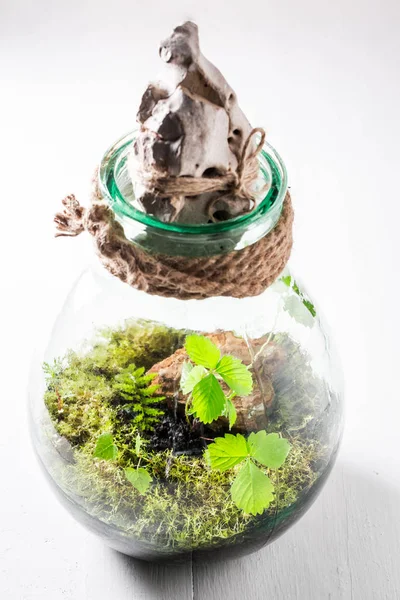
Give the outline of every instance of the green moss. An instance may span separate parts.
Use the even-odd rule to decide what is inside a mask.
[[[146,376],[141,381],[138,377],[136,383],[131,379],[132,385],[127,388],[127,382],[136,365],[145,369],[168,356],[182,346],[185,337],[184,333],[152,322],[139,322],[126,322],[124,327],[114,330],[101,330],[100,339],[88,351],[80,353],[71,351],[61,360],[56,360],[53,365],[45,365],[47,384],[44,400],[57,431],[73,445],[82,446],[87,443],[92,443],[103,431],[112,431],[123,445],[130,444],[137,431],[136,426],[143,422],[143,416],[146,411],[147,417],[142,428],[149,429],[150,422],[154,423],[163,412],[155,404],[160,402],[160,397],[153,401],[151,397],[157,390],[147,388],[151,381],[151,376]],[[142,410],[138,405],[142,401]]]
[[[143,497],[126,479],[124,469],[138,465],[135,442],[140,422],[135,419],[143,403],[151,399],[147,407],[157,412],[146,415],[157,419],[162,409],[151,395],[156,392],[149,379],[138,383],[144,373],[136,368],[147,369],[170,355],[183,345],[186,334],[154,323],[129,322],[119,330],[103,330],[99,339],[84,352],[69,352],[65,358],[46,367],[47,389],[45,393],[45,403],[57,432],[72,445],[74,462],[59,464],[56,476],[58,484],[92,516],[119,529],[126,535],[162,549],[182,549],[208,547],[248,531],[262,519],[273,519],[277,511],[295,504],[302,493],[313,485],[318,477],[317,465],[325,455],[325,450],[312,436],[304,435],[308,422],[313,419],[320,406],[321,385],[314,376],[305,357],[287,336],[275,337],[275,341],[284,346],[288,361],[283,372],[275,374],[276,403],[269,426],[271,431],[280,431],[289,437],[292,447],[284,466],[269,474],[275,485],[275,499],[261,518],[244,515],[231,501],[230,488],[235,471],[220,472],[210,469],[202,456],[174,455],[171,450],[152,452],[145,438],[149,428],[142,428],[143,440],[140,461],[154,479],[150,491]],[[119,451],[117,459],[109,462],[93,458],[93,450],[99,435],[107,431],[111,433]]]
[[[172,329],[158,323],[146,321],[127,321],[124,326],[117,329],[105,329],[100,332],[100,339],[86,355],[82,356],[74,355],[77,368],[99,372],[107,376],[112,376],[133,363],[148,370],[153,365],[174,353],[176,349],[183,346],[186,332]],[[75,365],[69,359],[71,366]]]
[[[284,463],[280,469],[276,471],[271,471],[270,476],[275,486],[275,505],[282,509],[290,506],[296,502],[300,493],[311,487],[318,477],[318,473],[313,468],[314,465],[322,460],[326,454],[325,450],[319,443],[308,441],[304,442],[299,438],[291,439],[291,449]]]
[[[109,381],[104,378],[89,371],[84,371],[68,365],[64,369],[58,368],[56,364],[52,376],[48,382],[48,387],[45,393],[44,400],[57,431],[73,445],[82,445],[98,436],[100,432],[107,431],[110,427],[114,417],[114,412],[109,403],[113,395],[112,387]]]
[[[252,523],[256,524],[260,519],[246,515],[233,504],[230,495],[230,486],[235,473],[211,470],[203,459],[184,456],[174,456],[170,451],[146,455],[145,466],[155,480],[150,493],[143,497],[124,477],[120,462],[93,461],[92,457],[80,451],[76,453],[76,464],[67,466],[63,471],[63,486],[79,497],[81,503],[83,498],[86,509],[91,515],[119,528],[127,535],[164,548],[176,547],[180,549],[205,547],[245,532]],[[292,449],[284,466],[276,472],[271,471],[270,476],[276,487],[276,496],[262,519],[274,518],[277,508],[282,509],[295,503],[302,491],[310,488],[317,476],[309,465],[321,456],[322,450],[315,445],[292,440]]]

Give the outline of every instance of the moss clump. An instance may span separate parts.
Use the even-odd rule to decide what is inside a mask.
[[[56,431],[73,446],[73,462],[60,464],[55,475],[59,485],[92,516],[119,529],[124,535],[164,550],[209,547],[245,533],[262,520],[274,518],[278,510],[295,504],[301,493],[310,488],[318,477],[317,464],[324,455],[324,448],[314,439],[303,435],[305,423],[318,409],[316,398],[306,380],[313,375],[304,356],[299,354],[298,347],[285,336],[274,341],[283,345],[288,355],[289,374],[276,374],[276,389],[277,403],[270,422],[271,431],[289,432],[292,448],[285,463],[278,471],[269,473],[276,490],[275,499],[261,517],[252,517],[244,514],[231,500],[230,487],[235,474],[234,469],[223,473],[209,468],[200,450],[207,445],[201,432],[188,434],[186,421],[160,403],[162,398],[153,396],[157,391],[144,371],[173,353],[184,344],[185,332],[173,330],[152,322],[129,322],[121,329],[101,332],[101,337],[83,353],[70,351],[64,359],[46,367],[47,383],[45,402]],[[125,477],[124,469],[137,466],[139,462],[153,478],[150,492],[142,496]],[[115,461],[105,461],[93,458],[93,450],[99,435],[109,431],[119,451]],[[142,437],[140,457],[134,447],[139,429]],[[296,374],[295,387],[288,381]],[[305,378],[300,382],[301,371]]]
[[[100,332],[99,339],[84,356],[72,352],[69,361],[69,365],[85,371],[89,370],[110,377],[132,364],[142,367],[147,371],[155,364],[172,354],[183,345],[186,334],[184,331],[172,329],[158,323],[139,320],[126,321],[124,326],[117,329],[104,329]]]
[[[318,477],[318,472],[312,467],[322,459],[325,454],[324,448],[318,442],[303,441],[299,438],[295,438],[291,440],[291,449],[284,463],[280,469],[276,471],[272,471],[270,476],[275,486],[275,503],[280,509],[289,507],[297,501],[300,491],[303,491],[311,487]]]
[[[235,473],[215,471],[209,468],[203,458],[195,458],[184,456],[174,456],[172,451],[145,455],[144,463],[155,481],[150,493],[144,497],[126,481],[120,462],[94,461],[90,454],[76,452],[76,464],[66,466],[62,474],[62,486],[84,503],[85,509],[93,516],[106,523],[117,527],[129,536],[165,549],[174,547],[180,549],[208,547],[242,533],[261,519],[246,515],[233,504],[230,494],[230,486]],[[293,439],[289,462],[275,473],[271,471],[270,476],[276,487],[275,499],[262,518],[274,517],[277,509],[282,509],[295,503],[300,492],[310,488],[318,476],[309,465],[321,455],[321,448]]]
[[[111,431],[129,445],[137,432],[135,427],[141,423],[144,429],[149,429],[164,412],[158,408],[161,398],[152,398],[158,389],[150,386],[152,376],[142,377],[144,370],[173,353],[182,345],[185,337],[185,333],[151,322],[135,322],[126,322],[126,326],[115,330],[101,330],[99,339],[88,351],[81,353],[70,351],[63,360],[56,360],[53,365],[45,365],[47,384],[44,400],[57,431],[74,446],[80,446],[94,441],[103,431]],[[142,368],[141,375],[133,375],[137,365]]]
[[[58,433],[69,441],[73,446],[81,446],[92,439],[96,438],[100,432],[108,430],[114,417],[114,412],[110,405],[113,394],[110,382],[105,378],[90,371],[79,369],[69,364],[67,358],[67,365],[63,368],[60,362],[56,362],[52,367],[46,365],[46,371],[48,384],[44,399],[49,412]]]

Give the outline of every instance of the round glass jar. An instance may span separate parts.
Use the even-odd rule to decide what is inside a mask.
[[[288,268],[261,295],[246,298],[212,297],[202,300],[183,300],[147,294],[119,281],[97,263],[83,272],[73,287],[56,322],[40,366],[33,373],[30,389],[30,412],[33,440],[38,457],[56,492],[73,516],[118,551],[144,560],[180,560],[186,557],[234,557],[256,550],[277,538],[308,509],[328,476],[338,450],[342,428],[342,380],[338,362],[321,321],[319,310]],[[98,170],[100,191],[124,229],[127,239],[147,252],[189,257],[212,256],[243,249],[267,235],[279,220],[287,190],[286,170],[278,154],[267,144],[259,156],[261,181],[268,184],[268,191],[252,213],[228,222],[191,226],[163,223],[137,210],[125,162],[135,134],[131,134],[116,143],[105,155]],[[218,416],[210,420],[200,410],[199,391],[206,378],[220,389],[208,388],[205,403],[225,402]],[[224,360],[233,368],[228,374],[223,368]],[[187,383],[194,372],[196,388]]]

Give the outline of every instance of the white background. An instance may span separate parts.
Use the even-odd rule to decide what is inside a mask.
[[[375,600],[400,598],[400,445],[399,267],[400,7],[398,0],[295,0],[195,1],[0,0],[0,159],[1,225],[0,342],[1,392],[0,597],[5,600],[120,600],[185,599]],[[140,564],[110,550],[76,524],[56,502],[34,461],[27,430],[25,400],[30,357],[34,345],[46,334],[72,282],[93,253],[88,238],[53,240],[52,216],[64,195],[73,191],[85,204],[92,170],[108,145],[134,126],[137,106],[148,79],[159,70],[158,41],[168,34],[172,26],[189,17],[199,22],[203,52],[220,68],[238,94],[240,103],[254,126],[262,125],[287,164],[296,213],[293,268],[300,274],[328,320],[345,369],[347,393],[347,422],[343,445],[335,470],[323,493],[304,519],[273,545],[248,558],[225,564],[171,568]]]

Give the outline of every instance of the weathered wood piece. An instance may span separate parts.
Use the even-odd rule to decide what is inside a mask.
[[[164,197],[149,190],[143,181],[143,173],[159,172],[169,177],[203,177],[210,178],[223,175],[231,171],[236,171],[245,142],[252,128],[239,106],[236,95],[219,70],[202,55],[199,46],[198,28],[193,22],[187,22],[180,26],[160,45],[160,57],[165,63],[161,78],[149,85],[142,98],[137,117],[140,124],[140,131],[129,159],[129,170],[134,186],[136,200],[143,210],[166,222],[202,223],[223,220],[248,212],[250,204],[248,199],[217,192],[202,193],[196,196],[181,196]]]

